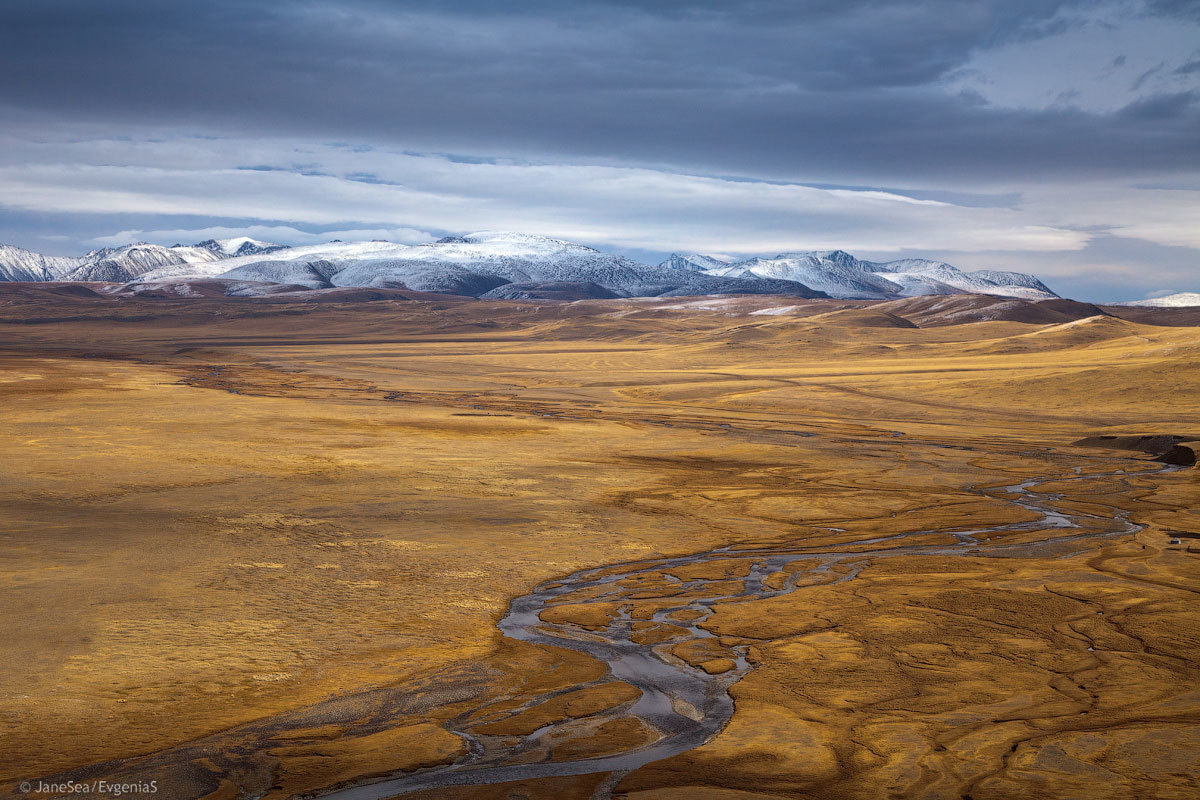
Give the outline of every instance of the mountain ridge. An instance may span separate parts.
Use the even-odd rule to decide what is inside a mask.
[[[539,298],[642,297],[718,294],[782,294],[805,298],[887,300],[926,295],[983,294],[1030,299],[1058,297],[1033,275],[989,270],[965,272],[945,262],[913,258],[878,263],[860,259],[843,250],[803,251],[742,259],[696,253],[674,253],[656,266],[562,239],[527,233],[483,231],[419,244],[402,244],[380,240],[288,246],[242,237],[168,246],[140,242],[94,250],[78,258],[44,256],[12,246],[0,246],[0,280],[100,282],[124,284],[175,282],[218,278],[252,283],[299,286],[314,290],[349,286],[483,297]]]
[[[919,258],[907,258],[884,262],[861,260],[842,250],[783,252],[772,257],[758,256],[704,270],[708,274],[731,276],[759,276],[795,280],[843,299],[891,300],[902,297],[964,293],[990,294],[1028,299],[1059,297],[1035,276],[1022,273],[988,270],[966,272],[946,262]],[[685,257],[691,265],[700,265],[705,256],[698,254],[683,256],[674,254],[660,265]]]

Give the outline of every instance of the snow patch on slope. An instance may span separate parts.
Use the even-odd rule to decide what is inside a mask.
[[[786,315],[800,308],[800,306],[794,305],[780,306],[765,308],[750,312],[750,315],[759,316],[769,316]]]

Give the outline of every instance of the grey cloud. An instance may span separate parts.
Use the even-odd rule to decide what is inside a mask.
[[[1187,19],[1200,20],[1200,0],[1151,0],[1149,6],[1150,12],[1164,15]]]
[[[1148,97],[1130,104],[1118,112],[1118,117],[1136,122],[1165,122],[1186,121],[1193,125],[1199,118],[1196,112],[1197,93],[1193,91],[1159,94]],[[1187,163],[1181,161],[1181,166]]]
[[[1088,3],[1038,0],[932,0],[919,4],[900,0],[712,2],[443,2],[172,2],[48,0],[0,7],[0,103],[13,110],[120,125],[167,125],[238,133],[269,132],[395,142],[420,149],[539,158],[584,158],[796,179],[907,182],[934,177],[954,181],[997,176],[1089,173],[1100,160],[1108,171],[1165,170],[1195,155],[1196,110],[1187,104],[1159,117],[1154,154],[1140,146],[1144,132],[1127,126],[1137,114],[1106,116],[994,109],[967,94],[948,95],[936,85],[978,50],[1002,42],[1045,36],[1071,21],[1057,12]]]
[[[1130,89],[1135,92],[1140,90],[1150,78],[1162,71],[1165,66],[1165,62],[1162,62],[1140,74],[1132,83]]]

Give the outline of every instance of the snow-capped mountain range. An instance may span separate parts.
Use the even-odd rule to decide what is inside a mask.
[[[86,281],[125,282],[134,280],[149,271],[164,267],[218,262],[236,256],[256,255],[284,249],[284,246],[261,242],[245,237],[235,239],[203,241],[194,245],[176,245],[169,247],[144,243],[136,243],[114,248],[101,248],[90,252],[81,257],[62,257],[46,256],[9,245],[0,245],[0,281]]]
[[[945,262],[911,258],[882,263],[860,260],[842,250],[782,254],[771,257],[756,257],[743,261],[705,269],[703,273],[727,276],[758,276],[797,281],[835,297],[847,299],[896,299],[901,297],[971,293],[999,295],[1029,299],[1051,298],[1058,296],[1034,276],[1021,273],[993,271],[964,272]],[[684,256],[688,263],[699,264],[702,256]]]
[[[906,259],[883,263],[860,260],[842,251],[790,253],[737,261],[721,255],[675,254],[654,266],[567,241],[532,234],[483,232],[410,246],[383,241],[341,242],[289,247],[243,237],[168,247],[143,243],[93,251],[80,258],[49,257],[11,246],[0,246],[0,281],[94,281],[128,284],[133,288],[179,284],[198,279],[223,279],[244,284],[285,285],[301,288],[368,287],[510,299],[574,296],[619,297],[725,294],[776,294],[853,299],[894,299],[913,296],[973,293],[1035,299],[1058,296],[1035,277],[1021,273],[988,271],[965,272],[938,260]]]

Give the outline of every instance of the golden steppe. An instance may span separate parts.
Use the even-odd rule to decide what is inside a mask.
[[[417,791],[420,798],[971,798],[1195,798],[1200,788],[1200,472],[1164,469],[1144,453],[1072,445],[1086,436],[1171,434],[1200,440],[1200,327],[1155,326],[1102,315],[1058,324],[994,321],[922,326],[868,304],[770,298],[512,303],[422,299],[351,303],[107,299],[11,295],[0,301],[0,552],[3,556],[0,787],[51,776],[158,780],[160,798],[304,797],[468,759],[465,729],[501,747],[557,723],[555,736],[511,756],[513,763],[563,762],[639,750],[660,736],[628,710],[640,693],[583,652],[503,638],[496,626],[512,599],[582,569],[632,562],[652,564],[611,601],[574,591],[541,616],[590,636],[624,613],[638,642],[711,675],[730,674],[740,652],[751,667],[732,684],[733,718],[706,744],[636,769]],[[841,548],[871,552],[814,572],[812,559],[792,561],[766,585],[795,581],[794,592],[716,602],[700,639],[652,615],[683,590],[734,595],[765,552]],[[1142,529],[1123,536],[999,526],[1038,520],[1008,487],[1037,477],[1055,509],[1098,524],[1125,514]],[[725,547],[722,557],[675,567],[654,562]],[[946,531],[997,529],[969,548]],[[1075,538],[1027,551],[1011,546],[1061,536]],[[880,557],[889,542],[925,549]]]

